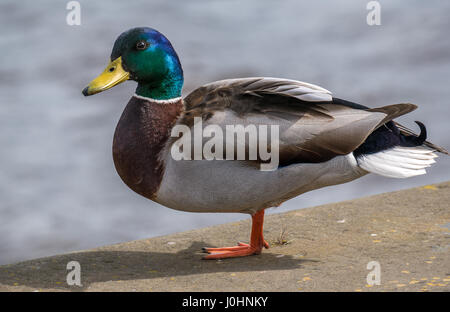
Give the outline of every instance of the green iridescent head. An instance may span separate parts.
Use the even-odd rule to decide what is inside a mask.
[[[123,33],[116,39],[111,55],[111,62],[102,74],[91,82],[83,91],[83,95],[91,95],[108,89],[128,79],[134,80],[138,82],[138,86],[135,92],[139,95],[156,99],[168,99],[181,96],[181,91],[183,84],[183,73],[180,61],[170,42],[164,35],[153,29],[145,27],[141,27],[131,29]]]

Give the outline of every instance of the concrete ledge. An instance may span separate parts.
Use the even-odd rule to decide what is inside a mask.
[[[234,245],[238,241],[248,241],[250,225],[249,220],[143,240],[135,241],[8,265],[0,266],[0,291],[450,291],[450,252],[449,248],[450,216],[450,182],[417,188],[268,216],[265,222],[265,237],[271,244],[271,248],[256,256],[218,261],[201,261],[201,247]],[[67,263],[74,260],[81,264],[81,287],[66,285]],[[379,261],[381,268],[381,285],[367,286],[366,277],[369,271],[366,267],[369,261]],[[286,233],[280,239],[280,234],[284,229]]]

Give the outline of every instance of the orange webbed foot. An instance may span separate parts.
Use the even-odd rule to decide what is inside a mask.
[[[250,246],[234,246],[234,247],[212,248],[207,248],[206,251],[211,254],[203,257],[204,260],[220,259],[236,257],[240,257],[252,255],[261,253],[261,248],[258,248]]]
[[[210,248],[203,248],[203,251],[210,254],[202,258],[208,260],[215,259],[219,259],[237,257],[247,256],[251,255],[260,254],[263,247],[267,249],[269,246],[268,242],[264,240],[263,235],[263,222],[264,210],[261,210],[252,216],[252,231],[250,244],[239,242],[237,246],[228,247]]]

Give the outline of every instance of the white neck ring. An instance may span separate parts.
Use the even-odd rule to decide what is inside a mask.
[[[139,99],[145,100],[151,102],[159,104],[171,104],[179,102],[182,98],[183,97],[178,97],[164,100],[156,99],[151,98],[142,96],[135,94],[133,96]]]

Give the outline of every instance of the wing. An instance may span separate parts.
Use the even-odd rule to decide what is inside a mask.
[[[334,101],[330,92],[320,87],[310,84],[297,81],[273,78],[244,78],[219,81],[205,85],[195,90],[185,98],[185,113],[177,122],[192,128],[196,117],[201,117],[203,127],[210,125],[217,125],[225,130],[227,125],[259,126],[264,125],[270,126],[277,125],[279,129],[279,162],[282,167],[294,163],[314,163],[326,161],[336,156],[350,153],[363,143],[367,136],[386,120],[390,120],[389,116],[391,108],[384,111],[382,107],[376,111],[371,111],[360,106],[351,105],[342,100]],[[398,104],[403,106],[402,111],[410,111],[416,107],[411,104]]]

